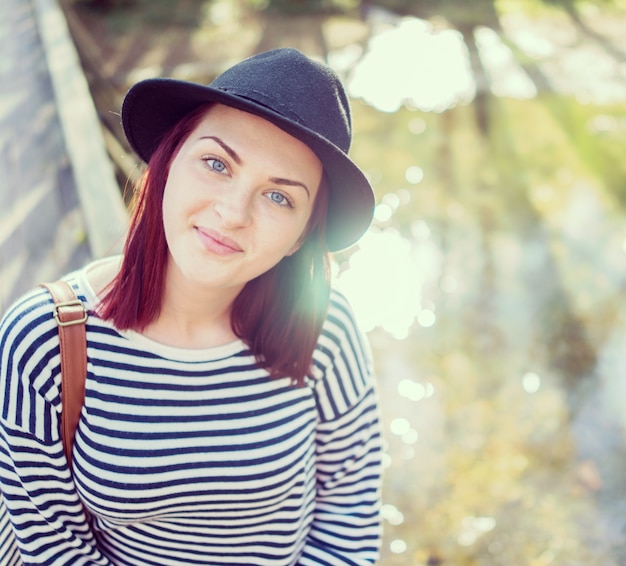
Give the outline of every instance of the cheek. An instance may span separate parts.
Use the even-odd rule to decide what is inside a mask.
[[[173,197],[174,192],[168,181],[164,191],[162,209],[162,213],[164,232],[168,245],[171,245],[172,236],[178,231],[181,220],[180,200]]]
[[[192,186],[173,171],[169,176],[164,189],[163,202],[163,219],[171,224],[180,222],[184,214],[190,210],[193,200],[193,196],[189,190],[184,187]]]
[[[307,231],[307,222],[301,220],[293,225],[288,227],[283,226],[281,229],[277,229],[270,232],[273,237],[271,238],[272,244],[275,248],[277,253],[282,257],[289,256],[296,252],[301,246],[306,237]],[[274,235],[282,233],[283,237],[278,240]]]
[[[184,200],[186,191],[182,189],[189,186],[189,182],[185,177],[185,173],[184,169],[178,161],[179,157],[173,161],[169,170],[164,189],[163,200],[163,209],[164,214],[172,210],[180,210]]]
[[[167,227],[170,222],[170,218],[172,210],[172,205],[170,197],[171,191],[168,186],[168,184],[166,184],[164,191],[162,205],[162,213],[164,225],[167,230]]]

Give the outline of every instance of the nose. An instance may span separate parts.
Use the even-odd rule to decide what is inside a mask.
[[[249,192],[243,187],[232,185],[228,190],[222,191],[216,200],[214,206],[214,210],[221,220],[224,226],[228,228],[238,228],[248,226],[252,220],[252,198]]]

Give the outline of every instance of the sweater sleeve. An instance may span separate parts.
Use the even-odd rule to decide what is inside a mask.
[[[109,565],[95,546],[95,541],[76,491],[63,451],[59,425],[61,407],[60,386],[60,359],[57,327],[52,314],[52,300],[42,288],[26,295],[11,308],[0,323],[0,391],[2,395],[0,421],[0,486],[4,508],[0,516],[7,517],[12,527],[24,566],[39,564],[71,565]]]
[[[380,545],[381,439],[378,404],[373,378],[372,361],[367,342],[356,326],[349,306],[342,296],[334,294],[316,355],[314,371],[315,379],[314,389],[319,415],[316,439],[317,473],[317,494],[312,526],[299,562],[300,566],[329,566],[374,564],[378,558]]]

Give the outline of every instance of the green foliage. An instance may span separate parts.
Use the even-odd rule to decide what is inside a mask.
[[[356,8],[358,4],[358,0],[246,0],[247,4],[251,7],[258,10],[277,13],[298,15],[311,14],[328,14],[345,12]]]

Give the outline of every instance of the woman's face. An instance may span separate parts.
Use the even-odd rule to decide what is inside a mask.
[[[316,155],[303,143],[262,118],[227,106],[216,104],[210,108],[184,143],[171,164],[164,192],[163,207],[164,228],[169,250],[168,276],[181,277],[185,282],[217,290],[222,289],[237,292],[249,281],[273,267],[284,257],[297,251],[309,220],[322,176],[322,166]]]

